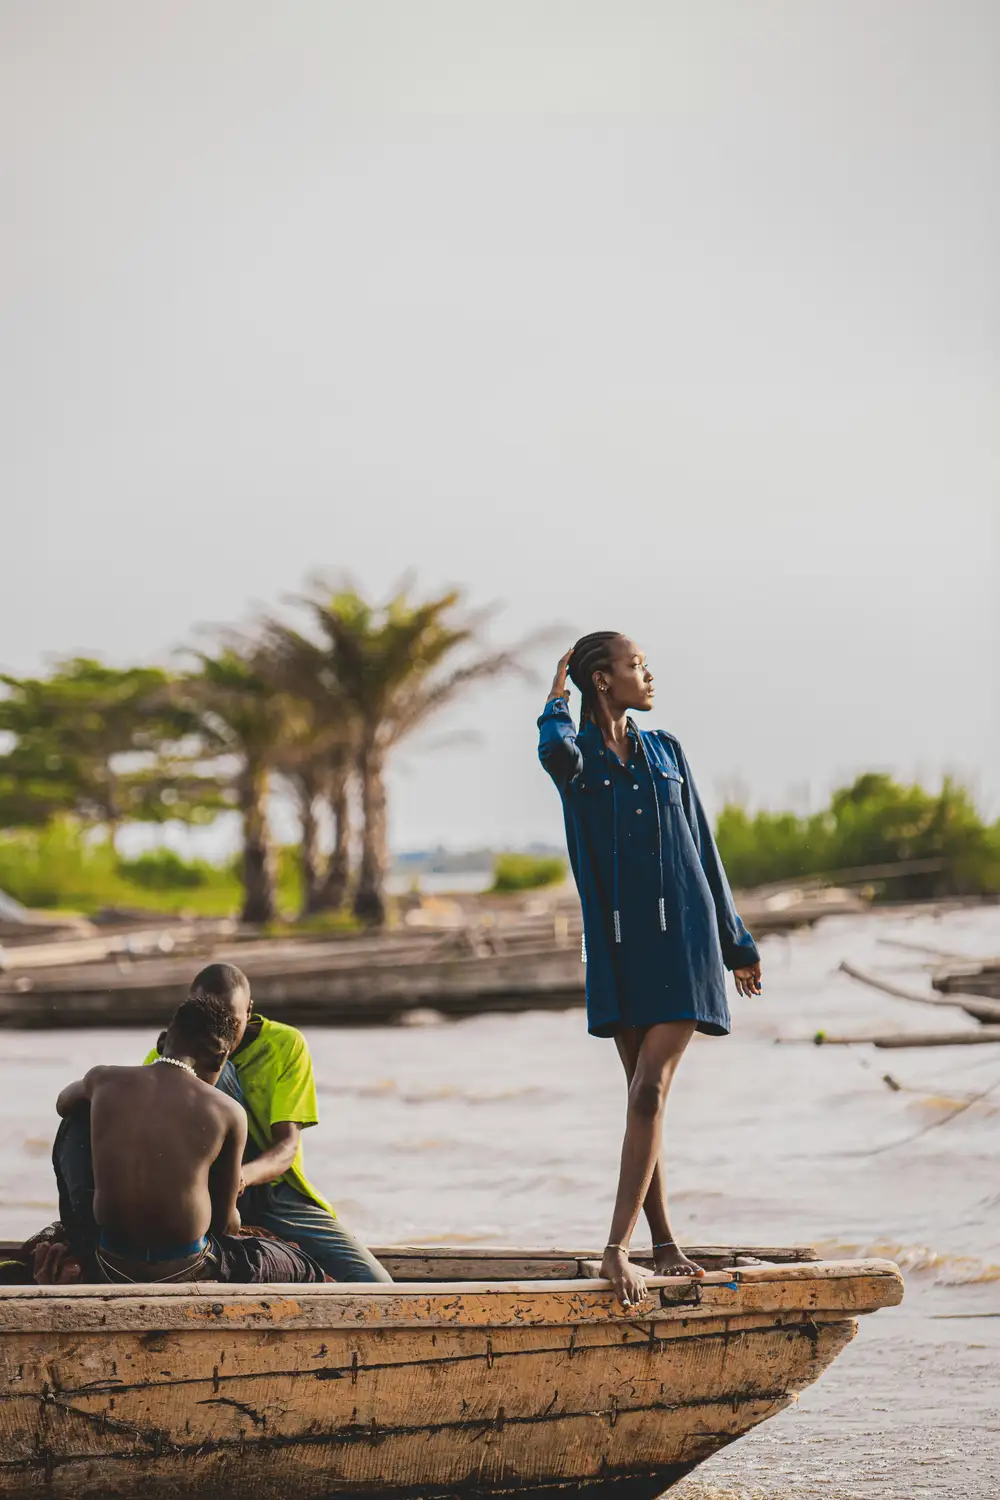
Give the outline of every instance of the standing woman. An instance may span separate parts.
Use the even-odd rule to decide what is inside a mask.
[[[614,1038],[628,1079],[627,1118],[617,1194],[602,1270],[626,1306],[644,1299],[646,1277],[629,1263],[628,1245],[641,1209],[652,1231],[656,1275],[702,1276],[704,1272],[684,1255],[671,1232],[659,1155],[665,1102],[676,1068],[695,1030],[720,1037],[730,1030],[723,966],[733,971],[739,994],[759,995],[761,968],[757,948],[736,912],[727,878],[679,741],[664,731],[639,731],[629,713],[653,707],[653,675],[634,641],[614,631],[585,635],[560,661],[540,725],[539,757],[562,797],[569,856],[582,903],[588,1028],[592,1035]],[[580,726],[575,726],[568,707],[567,672],[581,695]]]

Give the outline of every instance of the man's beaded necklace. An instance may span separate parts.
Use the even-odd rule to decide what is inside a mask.
[[[163,1056],[159,1056],[153,1061],[155,1063],[171,1065],[186,1071],[194,1077],[198,1076],[195,1069],[187,1063],[181,1060],[175,1058]]]

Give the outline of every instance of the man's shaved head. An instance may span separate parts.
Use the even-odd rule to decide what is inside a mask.
[[[212,963],[198,973],[190,985],[189,998],[196,1001],[204,996],[229,1001],[242,993],[249,997],[250,993],[250,985],[246,975],[235,966],[223,963]]]
[[[252,1000],[249,979],[238,967],[223,963],[212,963],[202,970],[191,983],[188,999],[192,1004],[201,1004],[211,1011],[220,1006],[228,1007],[236,1021],[237,1033],[233,1049],[242,1041],[252,1010]]]

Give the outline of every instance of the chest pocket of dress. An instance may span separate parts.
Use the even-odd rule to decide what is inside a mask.
[[[574,789],[582,802],[596,802],[605,796],[610,799],[612,792],[612,778],[604,772],[604,766],[600,766],[594,771],[582,771],[573,784]]]
[[[652,767],[654,781],[658,786],[661,799],[672,805],[682,807],[682,791],[684,779],[674,768]]]
[[[603,808],[610,816],[612,792],[610,778],[605,775],[602,767],[592,772],[584,771],[573,784],[577,804],[581,812],[589,816],[599,814]]]

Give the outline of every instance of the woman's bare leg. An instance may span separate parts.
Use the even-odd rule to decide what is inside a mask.
[[[630,1238],[652,1182],[658,1161],[665,1104],[674,1073],[695,1028],[693,1021],[655,1024],[643,1033],[629,1085],[626,1130],[623,1144],[618,1188],[609,1239],[602,1262],[602,1274],[610,1279],[620,1300],[627,1305],[643,1300],[647,1288],[644,1274],[629,1264],[627,1250]],[[689,1263],[683,1274],[702,1275],[701,1269]]]
[[[655,1274],[663,1276],[674,1275],[699,1275],[703,1269],[683,1254],[675,1240],[668,1213],[662,1156],[658,1154],[642,1208],[651,1233]],[[630,1085],[634,1076],[641,1044],[645,1033],[639,1028],[628,1028],[616,1034],[615,1041]]]

